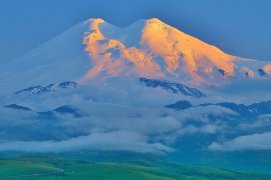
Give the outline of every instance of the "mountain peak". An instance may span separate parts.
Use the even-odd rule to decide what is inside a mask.
[[[220,75],[221,70],[229,76],[235,76],[240,70],[243,76],[252,71],[249,67],[239,69],[236,71],[237,66],[232,62],[239,58],[229,55],[225,53],[216,47],[208,44],[171,26],[170,26],[156,18],[144,20],[140,20],[126,28],[119,28],[108,23],[107,24],[103,19],[90,19],[90,31],[85,33],[84,44],[86,49],[95,65],[87,74],[85,78],[90,79],[97,76],[102,72],[107,76],[118,76],[121,74],[127,76],[132,76],[136,75],[150,77],[162,77],[179,79],[192,81],[203,82],[207,79],[210,80],[218,79],[225,76]]]
[[[141,76],[155,78],[167,78],[176,80],[189,81],[206,84],[213,81],[220,82],[221,78],[225,79],[235,77],[245,78],[250,78],[257,74],[258,69],[263,67],[261,63],[230,55],[225,53],[215,46],[208,44],[171,26],[163,22],[157,18],[140,20],[125,28],[119,28],[108,23],[101,19],[90,19],[90,31],[85,33],[84,43],[86,52],[90,55],[90,60],[94,63],[94,67],[90,69],[84,78],[91,79],[100,75],[108,77],[117,76]]]
[[[101,18],[90,18],[86,21],[89,22],[95,23],[100,22],[105,22],[105,20]]]
[[[159,19],[157,18],[149,18],[151,19],[147,19],[146,22],[149,23],[161,23],[166,24]]]

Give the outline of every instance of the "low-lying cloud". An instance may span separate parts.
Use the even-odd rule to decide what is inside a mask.
[[[130,151],[144,153],[159,153],[157,154],[165,153],[173,151],[173,149],[160,143],[148,143],[148,138],[139,134],[129,132],[125,131],[115,131],[113,132],[99,132],[93,133],[87,136],[81,136],[61,141],[28,141],[30,142],[22,141],[18,141],[3,143],[0,147],[0,151],[20,151],[34,153],[44,153],[72,151],[81,150],[90,150],[113,151]]]
[[[209,148],[210,150],[217,151],[234,151],[253,150],[271,150],[271,132],[265,132],[267,133],[258,134],[246,135],[237,137],[231,140],[220,143],[215,142],[210,145]]]
[[[110,94],[103,96],[99,95],[102,91],[97,93],[86,89],[80,96],[76,93],[69,97],[69,92],[64,96],[60,93],[46,99],[45,105],[37,105],[43,99],[40,97],[35,97],[28,99],[22,105],[29,104],[34,111],[28,112],[4,108],[0,108],[0,151],[19,151],[35,153],[37,152],[42,153],[85,150],[118,151],[129,151],[145,153],[166,153],[183,148],[190,148],[179,145],[184,141],[196,141],[189,144],[198,143],[199,147],[206,149],[210,143],[209,150],[230,151],[238,151],[252,149],[268,149],[269,145],[266,140],[256,141],[264,135],[265,140],[269,136],[263,133],[269,131],[271,115],[264,115],[248,121],[235,112],[223,107],[214,105],[194,107],[188,109],[177,111],[161,107],[166,104],[168,100],[163,101],[158,104],[150,100],[157,98],[153,96],[149,100],[147,96],[141,96],[139,102],[125,102],[130,94],[125,94],[126,90],[120,90],[116,96],[121,96],[121,103],[117,101],[120,97],[115,97]],[[82,113],[83,117],[75,117],[71,114],[67,113],[54,113],[55,117],[45,117],[35,112],[49,109],[43,107],[53,109],[61,105],[68,105],[77,109]],[[139,106],[144,100],[153,105]],[[96,94],[104,99],[95,98]],[[141,89],[132,89],[135,93]],[[128,100],[135,101],[136,96]],[[227,141],[221,141],[221,139],[232,139]],[[203,137],[195,140],[194,135],[198,137]],[[258,143],[250,144],[253,140]],[[245,136],[239,136],[242,134],[249,134]],[[204,144],[204,148],[200,146]]]

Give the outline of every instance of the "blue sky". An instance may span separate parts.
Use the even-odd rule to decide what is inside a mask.
[[[19,56],[62,32],[71,26],[90,17],[100,17],[113,24],[120,26],[125,26],[139,19],[156,17],[169,24],[208,43],[216,45],[226,52],[234,55],[262,60],[271,60],[271,13],[270,9],[271,5],[271,0],[225,0],[223,1],[211,0],[128,0],[37,0],[0,0],[0,62],[6,61]]]

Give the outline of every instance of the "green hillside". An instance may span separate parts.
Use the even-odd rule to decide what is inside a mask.
[[[83,161],[42,157],[33,157],[29,158],[20,158],[0,159],[0,179],[3,180],[76,180],[169,180],[178,179],[183,180],[187,179],[191,180],[212,179],[228,179],[261,180],[271,180],[271,176],[268,175],[250,172],[243,172],[212,168],[202,167],[196,167],[172,164],[168,163],[164,164],[148,166],[141,165],[137,163],[131,163],[127,164],[123,163],[92,163]]]

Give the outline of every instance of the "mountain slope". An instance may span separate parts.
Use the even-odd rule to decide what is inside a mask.
[[[154,88],[159,87],[166,90],[177,94],[177,93],[182,94],[186,96],[196,97],[197,98],[203,97],[207,96],[200,91],[195,88],[189,87],[183,84],[178,83],[174,82],[170,82],[161,80],[154,79],[140,78],[139,81],[144,83],[147,87],[151,87]]]
[[[89,54],[95,66],[90,69],[85,78],[90,79],[102,75],[107,77],[118,76],[133,76],[138,75],[147,77],[158,78],[175,79],[185,81],[191,81],[195,83],[209,83],[215,80],[228,77],[245,78],[254,76],[259,77],[258,70],[268,64],[260,61],[241,58],[229,55],[223,52],[214,46],[209,45],[166,24],[155,18],[147,20],[141,20],[124,29],[115,27],[101,19],[89,19],[90,30],[85,33],[84,43],[85,49]]]
[[[196,106],[192,106],[188,101],[181,100],[183,101],[179,101],[173,104],[167,105],[164,107],[178,110],[182,110],[187,109],[193,107],[199,107],[216,106],[220,106],[229,109],[238,113],[243,116],[256,116],[266,114],[271,114],[271,101],[264,101],[250,104],[250,105],[241,104],[237,104],[232,102],[230,102],[212,103],[200,104]]]
[[[59,89],[76,88],[80,87],[80,85],[78,83],[70,81],[65,81],[67,82],[62,82],[54,84],[50,84],[45,86],[40,86],[42,85],[27,88],[25,89],[20,90],[14,93],[17,94],[32,95],[36,95],[50,92],[59,90]]]
[[[82,37],[85,30],[87,30],[87,26],[83,23],[80,23],[38,47],[29,52],[23,56],[6,63],[0,66],[0,76],[1,80],[0,85],[0,94],[6,92],[14,92],[26,87],[32,87],[38,85],[45,84],[49,84],[67,81],[75,81],[85,74],[85,73],[91,66],[87,55],[84,51],[82,43]]]
[[[140,161],[124,163],[119,162],[101,163],[96,163],[85,161],[51,157],[29,157],[25,158],[17,158],[1,159],[0,170],[0,179],[12,179],[16,180],[29,179],[39,179],[50,180],[48,179],[71,180],[75,179],[82,180],[89,179],[102,180],[107,179],[109,180],[122,179],[139,180],[137,179],[148,180],[170,180],[179,179],[188,180],[195,179],[199,180],[212,179],[226,179],[255,180],[265,179],[267,180],[271,179],[271,176],[267,174],[254,172],[247,172],[207,167],[203,167],[183,165],[176,164],[165,161],[158,164],[148,165],[140,164]],[[144,158],[143,163],[146,163]]]

